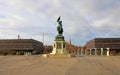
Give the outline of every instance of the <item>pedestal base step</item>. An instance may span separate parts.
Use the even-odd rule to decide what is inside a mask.
[[[75,55],[67,54],[43,54],[42,57],[75,57]]]

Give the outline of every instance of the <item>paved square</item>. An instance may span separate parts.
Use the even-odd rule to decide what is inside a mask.
[[[120,75],[120,56],[112,56],[108,57],[106,56],[88,56],[72,58],[43,58],[39,56],[41,55],[36,55],[38,56],[0,56],[0,75]]]

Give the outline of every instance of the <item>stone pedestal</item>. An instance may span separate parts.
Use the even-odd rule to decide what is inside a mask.
[[[66,47],[66,42],[64,41],[54,41],[54,43],[53,50],[51,54],[67,54]]]
[[[53,50],[51,54],[66,54],[67,53],[66,48],[66,43],[64,39],[64,36],[61,34],[60,34],[56,36],[54,41],[53,44]]]
[[[48,57],[71,57],[70,53],[69,55],[66,49],[66,43],[64,39],[64,36],[60,35],[57,35],[55,38],[54,42],[53,43],[53,49],[52,53],[49,54]]]

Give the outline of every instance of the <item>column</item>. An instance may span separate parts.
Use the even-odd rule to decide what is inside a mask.
[[[90,55],[92,55],[92,49],[90,49]]]
[[[81,48],[81,55],[83,55],[83,48]]]
[[[28,55],[28,51],[27,50],[26,55]]]
[[[103,48],[101,48],[101,55],[103,55]]]
[[[107,49],[107,56],[109,56],[109,53],[110,49],[108,47]]]
[[[88,55],[86,53],[87,50],[85,48],[84,53],[84,55]]]
[[[77,55],[81,54],[79,53],[80,49],[77,49]]]
[[[32,54],[30,50],[29,53],[30,56]]]
[[[19,55],[19,51],[18,52],[17,50],[16,55]]]
[[[86,48],[85,55],[88,55],[89,53],[89,52]]]
[[[24,55],[27,55],[27,52],[25,50]]]
[[[97,48],[95,48],[95,55],[97,55]]]

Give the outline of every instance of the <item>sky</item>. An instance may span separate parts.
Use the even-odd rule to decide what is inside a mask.
[[[120,38],[120,0],[0,0],[0,39],[17,39],[18,35],[20,35],[21,39],[29,39],[31,38],[42,42],[43,37],[42,34],[45,33],[44,40],[44,44],[47,45],[52,45],[56,35],[57,35],[57,22],[56,22],[58,17],[61,16],[62,23],[64,31],[63,35],[64,35],[66,41],[67,41],[71,40],[72,44],[79,46],[84,46],[86,43],[88,41],[95,38]]]

